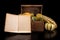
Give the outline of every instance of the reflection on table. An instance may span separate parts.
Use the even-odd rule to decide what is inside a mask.
[[[22,33],[21,34],[19,33],[20,34],[14,33],[6,33],[5,32],[4,37],[5,35],[4,40],[47,40],[51,39],[55,37],[57,33],[56,29],[55,31],[51,32],[50,31],[38,32],[32,32],[31,34],[27,33],[28,34],[24,33],[26,34]]]
[[[56,29],[55,31],[51,31],[53,32],[49,31],[45,32],[44,37],[46,39],[50,39],[54,38],[57,34],[57,33]]]

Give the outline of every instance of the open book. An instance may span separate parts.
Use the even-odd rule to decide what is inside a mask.
[[[5,27],[4,31],[6,32],[10,32],[19,33],[31,33],[31,16],[21,15],[16,15],[7,13],[6,16]]]

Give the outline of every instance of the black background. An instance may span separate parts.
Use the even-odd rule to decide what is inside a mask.
[[[8,11],[9,13],[16,14],[17,15],[20,14],[21,10],[20,10],[20,5],[22,5],[22,4],[30,4],[33,5],[33,4],[36,4],[39,5],[42,4],[43,5],[43,15],[46,15],[52,18],[52,19],[54,19],[56,22],[58,26],[58,28],[57,28],[57,35],[53,38],[53,40],[57,40],[60,39],[59,37],[60,37],[60,15],[59,14],[60,12],[59,12],[59,1],[56,1],[54,0],[53,2],[52,0],[48,1],[48,0],[41,0],[39,1],[39,0],[36,1],[34,0],[32,1],[32,0],[29,1],[29,0],[28,0],[28,2],[27,1],[19,0],[16,1],[14,0],[13,2],[12,0],[2,0],[2,1],[0,1],[0,38],[2,38],[3,40],[4,36],[6,36],[6,33],[4,32],[4,26],[5,26],[5,16],[6,16],[6,14]],[[42,37],[44,33],[42,33],[42,35],[39,33],[34,34],[37,35],[38,34],[39,36],[38,37],[37,36],[35,40],[38,40],[40,38],[40,39],[43,39],[43,37]],[[31,37],[33,38],[34,36]],[[41,37],[42,37],[42,38]],[[51,40],[52,40],[52,39]]]

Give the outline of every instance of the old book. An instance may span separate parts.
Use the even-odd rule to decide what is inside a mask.
[[[6,16],[5,27],[4,31],[7,32],[20,33],[31,33],[31,21],[30,16],[22,15],[16,15],[10,14],[6,14]]]

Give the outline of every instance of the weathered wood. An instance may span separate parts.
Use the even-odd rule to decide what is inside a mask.
[[[44,22],[42,21],[32,21],[31,24],[31,30],[35,32],[38,31],[39,32],[43,32],[44,30]]]

